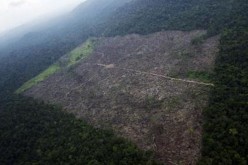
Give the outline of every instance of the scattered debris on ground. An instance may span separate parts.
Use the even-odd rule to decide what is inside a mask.
[[[99,38],[92,54],[88,57],[75,65],[56,73],[37,85],[25,92],[26,95],[49,102],[59,104],[63,106],[65,110],[85,120],[96,127],[105,128],[113,128],[118,135],[128,138],[137,144],[140,148],[148,150],[154,150],[158,158],[168,164],[195,164],[200,156],[202,129],[202,111],[207,105],[210,88],[214,85],[210,82],[205,82],[200,79],[191,79],[187,76],[189,72],[195,71],[207,73],[211,74],[218,49],[218,36],[209,38],[198,44],[191,44],[194,39],[206,33],[207,32],[198,30],[189,32],[173,31],[160,32],[144,36],[134,34],[125,36],[120,36],[109,38]]]

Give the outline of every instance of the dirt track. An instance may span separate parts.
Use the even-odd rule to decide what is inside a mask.
[[[125,68],[116,67],[114,64],[105,65],[107,64],[96,64],[96,65],[104,67],[107,69],[119,69],[129,71],[135,72],[143,74],[155,76],[164,78],[170,80],[174,81],[178,81],[182,82],[195,84],[209,86],[213,86],[215,85],[211,83],[207,83],[196,81],[184,79],[175,78],[163,75],[153,73],[145,72],[137,70]]]

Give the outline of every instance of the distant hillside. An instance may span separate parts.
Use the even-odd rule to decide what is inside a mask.
[[[207,29],[210,34],[215,34],[228,27],[238,23],[242,23],[247,13],[245,2],[240,0],[238,1],[229,0],[231,1],[193,0],[189,0],[185,1],[179,0],[174,1],[170,0],[156,0],[152,1],[148,0],[123,1],[105,0],[100,1],[94,0],[89,0],[79,6],[71,13],[63,18],[52,27],[41,31],[27,34],[18,42],[7,47],[8,51],[0,50],[7,57],[0,59],[0,88],[9,88],[8,91],[13,91],[19,87],[23,83],[35,76],[45,69],[65,54],[70,51],[83,42],[89,37],[96,36],[113,36],[133,33],[146,34],[163,30],[184,30]],[[240,21],[233,21],[235,20],[242,20]]]
[[[0,66],[0,89],[5,89],[1,91],[13,91],[19,86],[45,69],[59,58],[83,42],[90,36],[98,35],[101,28],[100,23],[103,21],[120,6],[124,4],[127,1],[118,1],[108,0],[100,1],[101,5],[97,0],[90,0],[77,7],[76,9],[67,15],[63,16],[63,18],[58,18],[49,23],[50,27],[42,29],[35,29],[26,34],[18,41],[8,46],[4,49],[0,50],[1,55]]]
[[[220,0],[216,1],[210,0],[136,0],[122,7],[113,15],[109,21],[106,29],[105,34],[112,35],[125,34],[136,33],[147,34],[158,31],[163,30],[185,30],[204,29],[208,30],[208,35],[215,35],[221,32],[221,30],[229,27],[234,24],[238,24],[239,21],[235,21],[235,19],[245,19],[248,13],[246,12],[247,6],[246,2],[243,0],[233,1],[235,0]]]

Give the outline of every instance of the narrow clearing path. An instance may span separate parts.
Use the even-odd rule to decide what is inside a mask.
[[[130,71],[142,74],[150,75],[158,77],[161,77],[169,80],[176,81],[184,82],[189,83],[202,85],[209,86],[214,86],[214,84],[210,83],[206,83],[197,81],[189,80],[185,79],[175,78],[163,75],[147,72],[145,72],[137,70],[125,68],[116,67],[114,64],[105,65],[107,64],[95,64],[102,67],[105,67],[107,69],[114,69],[114,68],[123,70]]]

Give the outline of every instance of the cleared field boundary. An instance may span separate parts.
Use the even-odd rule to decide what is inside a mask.
[[[98,66],[105,67],[107,69],[119,69],[123,70],[130,71],[142,74],[156,76],[156,77],[160,77],[173,81],[178,81],[182,82],[195,84],[207,86],[214,86],[214,84],[212,83],[207,83],[196,81],[184,79],[176,78],[171,77],[163,75],[153,73],[141,71],[127,68],[123,68],[117,67],[113,64],[108,65],[104,64],[95,64]]]

